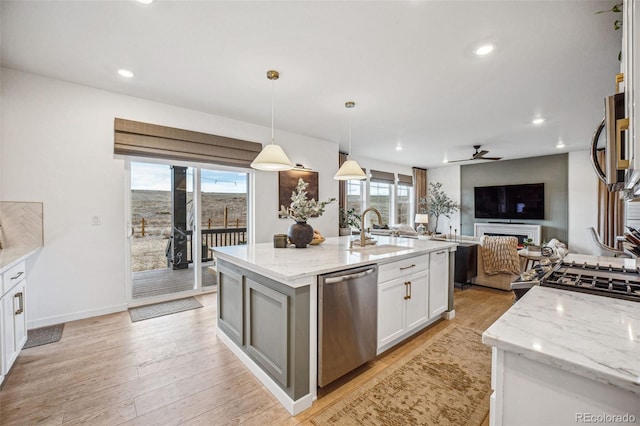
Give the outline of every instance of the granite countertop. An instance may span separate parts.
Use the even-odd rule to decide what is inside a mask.
[[[482,334],[483,343],[598,381],[614,385],[640,395],[640,303],[636,302],[565,290],[535,286]]]
[[[42,247],[36,246],[34,247],[20,247],[4,248],[0,250],[0,273],[3,273],[20,262],[38,251]]]
[[[444,249],[455,250],[456,244],[452,242],[381,236],[374,236],[378,243],[374,246],[366,246],[362,253],[356,245],[351,251],[348,243],[353,237],[329,237],[321,245],[311,245],[303,249],[292,248],[274,248],[272,243],[219,247],[212,248],[217,258],[222,260],[226,260],[282,282],[293,281],[298,279],[374,263],[382,264],[423,253]],[[389,245],[403,247],[395,251],[385,252]]]

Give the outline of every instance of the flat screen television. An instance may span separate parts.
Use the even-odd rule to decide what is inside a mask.
[[[509,185],[478,187],[474,187],[474,196],[475,218],[500,219],[533,219],[544,220],[544,183],[537,183],[535,184]]]

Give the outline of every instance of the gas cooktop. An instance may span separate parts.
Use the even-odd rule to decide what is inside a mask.
[[[540,285],[544,286],[576,291],[634,301],[640,301],[640,272],[637,268],[631,269],[619,266],[570,262],[559,262],[555,267],[541,278]]]

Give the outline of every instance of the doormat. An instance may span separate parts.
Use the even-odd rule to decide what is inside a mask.
[[[56,342],[60,340],[64,327],[64,323],[30,330],[28,332],[27,340],[23,348],[26,349]]]
[[[129,311],[132,322],[142,321],[147,319],[159,317],[202,307],[202,305],[193,296],[188,298],[182,299],[138,307],[129,309]]]
[[[481,424],[489,411],[491,371],[491,349],[481,343],[481,333],[465,327],[452,325],[448,327],[350,394],[315,417],[310,421],[315,425],[475,425]]]

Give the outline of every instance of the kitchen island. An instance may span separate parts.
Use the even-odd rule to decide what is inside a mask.
[[[554,288],[536,286],[483,333],[483,343],[493,346],[492,371],[492,390],[490,420],[491,426],[508,425],[551,425],[585,423],[640,423],[640,303],[636,302]]]
[[[218,286],[218,320],[217,335],[283,405],[293,416],[310,407],[316,398],[318,363],[318,280],[321,275],[368,265],[378,265],[377,306],[377,354],[381,353],[443,317],[447,319],[453,318],[453,276],[455,243],[451,242],[379,236],[376,245],[350,248],[351,237],[328,237],[323,244],[300,249],[292,248],[274,248],[271,243],[213,248],[217,260]]]

